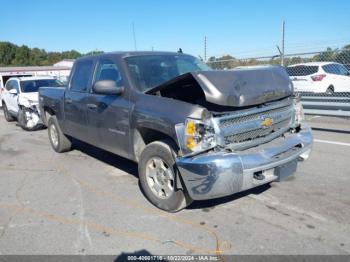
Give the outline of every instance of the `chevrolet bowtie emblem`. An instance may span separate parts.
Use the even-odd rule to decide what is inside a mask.
[[[273,122],[273,119],[269,118],[264,118],[261,122],[261,124],[260,124],[263,128],[267,128],[271,126],[272,126]]]

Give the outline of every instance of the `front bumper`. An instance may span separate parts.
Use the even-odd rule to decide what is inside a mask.
[[[311,151],[313,140],[311,130],[308,126],[303,125],[298,133],[291,133],[282,138],[282,137],[265,144],[246,150],[232,153],[222,152],[208,153],[192,157],[181,157],[177,158],[176,163],[190,197],[194,200],[200,200],[216,198],[229,195],[274,181],[278,181],[292,174],[296,171],[297,161],[301,159],[307,159]]]

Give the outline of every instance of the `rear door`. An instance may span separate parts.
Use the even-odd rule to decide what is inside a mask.
[[[337,69],[336,72],[337,76],[339,79],[339,88],[335,87],[335,92],[350,92],[350,79],[349,72],[346,68],[346,67],[340,64],[336,64]]]
[[[123,94],[117,95],[108,95],[96,94],[91,90],[86,106],[87,108],[87,119],[89,128],[92,137],[98,137],[96,141],[100,147],[117,154],[128,158],[129,149],[129,115],[131,107],[132,106],[128,98],[128,90],[124,90]],[[100,58],[97,64],[95,72],[94,83],[101,80],[110,80],[115,81],[116,85],[121,87],[124,86],[123,79],[117,63],[113,58]]]
[[[65,118],[63,128],[64,126],[64,132],[69,135],[78,139],[88,142],[90,142],[89,131],[86,124],[87,122],[87,111],[86,106],[88,94],[87,92],[91,87],[91,83],[95,64],[93,59],[82,59],[84,60],[77,61],[74,67],[69,85],[65,92],[64,101],[64,108]]]

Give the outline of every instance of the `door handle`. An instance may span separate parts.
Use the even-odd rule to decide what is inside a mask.
[[[69,104],[73,102],[73,100],[69,98],[68,98],[64,101]]]
[[[87,104],[87,107],[90,109],[96,109],[97,107],[97,105],[95,104]]]

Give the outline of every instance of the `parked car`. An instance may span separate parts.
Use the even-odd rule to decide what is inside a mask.
[[[52,77],[13,77],[8,80],[2,93],[2,104],[5,117],[7,121],[14,121],[16,118],[19,124],[23,129],[28,131],[36,129],[42,124],[39,113],[38,106],[39,103],[38,98],[38,93],[39,87],[44,86],[58,87],[62,85],[60,82]]]
[[[39,91],[40,110],[43,121],[48,127],[49,140],[55,152],[64,152],[72,149],[72,137],[137,162],[141,187],[150,201],[157,207],[170,212],[177,211],[185,207],[194,200],[211,199],[229,195],[274,181],[279,181],[293,174],[296,170],[298,161],[308,158],[312,144],[312,135],[309,127],[302,123],[303,116],[301,103],[293,95],[291,82],[284,68],[272,66],[253,67],[228,71],[214,71],[194,57],[185,54],[162,52],[118,52],[76,59],[68,85],[64,88],[41,87]]]
[[[292,81],[296,92],[302,92],[323,93],[332,94],[335,92],[350,92],[350,75],[348,69],[343,65],[338,63],[330,62],[311,62],[307,63],[292,65],[287,67],[287,71]]]

